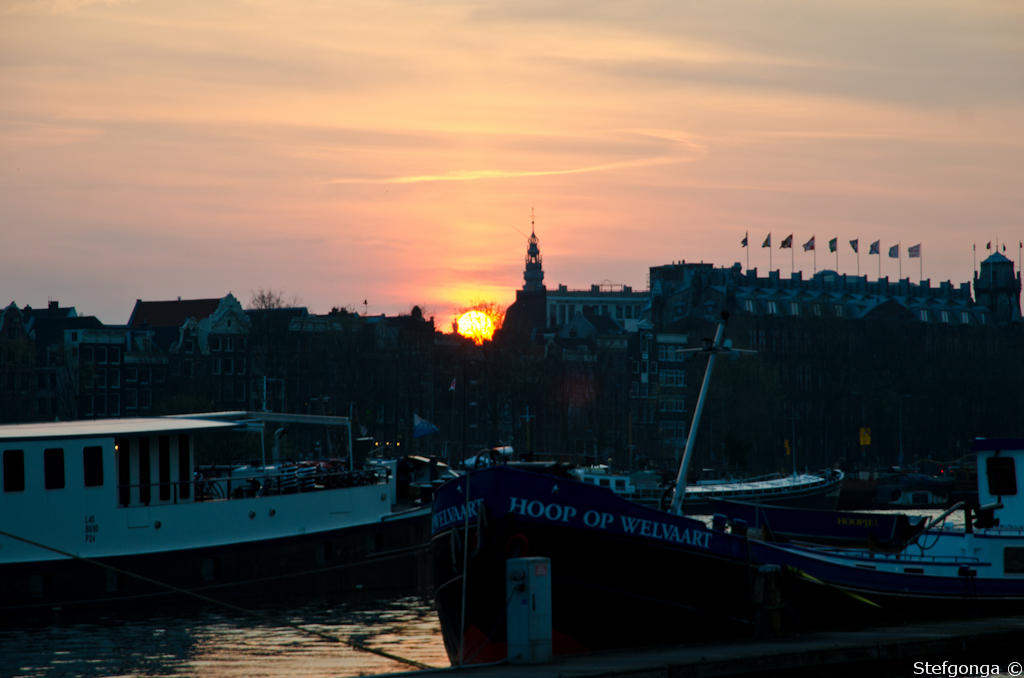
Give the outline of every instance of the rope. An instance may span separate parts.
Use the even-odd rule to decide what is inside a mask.
[[[96,560],[65,551],[4,531],[0,530],[1,535],[77,560],[93,565],[209,603],[264,620],[273,624],[287,626],[304,633],[316,636],[323,640],[344,644],[354,649],[376,655],[421,669],[431,669],[435,667],[341,638],[285,620],[279,619],[257,611],[247,609],[188,590],[120,569]]]

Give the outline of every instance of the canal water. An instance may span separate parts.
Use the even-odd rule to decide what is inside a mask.
[[[277,623],[220,608],[189,607],[69,616],[59,612],[44,620],[0,624],[0,677],[68,677],[149,676],[223,678],[335,678],[386,674],[414,670],[414,666],[352,648],[346,643],[331,642],[283,623]],[[361,602],[303,599],[296,603],[280,603],[256,609],[264,615],[434,667],[449,667],[436,614],[428,598],[408,597],[393,600]],[[948,518],[948,527],[963,527],[962,512]],[[939,516],[940,511],[908,511],[915,515]]]
[[[317,678],[387,674],[416,669],[412,666],[309,634],[294,628],[219,608],[183,607],[179,609],[66,618],[58,616],[36,623],[0,625],[0,676],[6,677],[195,676],[222,678]],[[426,598],[412,597],[394,600],[361,603],[303,602],[297,605],[278,604],[258,609],[264,614],[434,667],[448,667],[436,613]]]

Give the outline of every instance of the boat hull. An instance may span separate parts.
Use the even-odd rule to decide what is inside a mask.
[[[518,556],[551,558],[553,653],[560,654],[748,635],[754,632],[744,540],[723,532],[710,530],[701,522],[649,508],[616,497],[611,491],[571,480],[497,467],[473,472],[470,481],[470,518],[468,532],[458,502],[465,499],[463,478],[443,486],[435,502],[433,536],[431,545],[437,606],[446,648],[453,664],[490,662],[506,658],[505,560]],[[465,623],[462,619],[464,583],[466,592]]]
[[[0,564],[0,616],[96,609],[100,607],[163,604],[197,601],[186,591],[219,600],[263,599],[276,596],[365,593],[369,595],[428,591],[431,582],[428,546],[430,518],[428,508],[386,520],[306,534],[189,549],[83,559],[63,558]]]

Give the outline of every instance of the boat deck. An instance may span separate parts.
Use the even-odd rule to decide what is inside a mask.
[[[648,678],[790,676],[873,676],[877,678],[914,675],[917,662],[1000,665],[1000,675],[1006,675],[1008,663],[1024,661],[1024,620],[1024,616],[1008,618],[981,618],[854,630],[793,634],[770,639],[617,651],[560,657],[548,664],[530,666],[505,664],[433,671],[433,675],[456,674],[463,678],[592,678],[639,677]],[[390,675],[414,676],[422,672]]]

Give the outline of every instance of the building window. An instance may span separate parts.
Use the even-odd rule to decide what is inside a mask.
[[[756,311],[755,302],[752,300],[745,300],[744,305],[746,311],[750,313],[755,313]]]
[[[93,363],[95,360],[95,356],[94,347],[90,346],[83,346],[82,349],[82,358],[83,362],[89,363]]]
[[[775,301],[767,301],[767,312],[770,314],[777,314],[778,312],[777,305]]]
[[[104,369],[98,369],[94,376],[94,387],[98,389],[105,389],[107,384],[107,371]]]
[[[639,361],[633,360],[632,362],[631,360],[632,366],[632,373],[637,374],[639,374],[640,370],[640,365]]]
[[[138,371],[136,367],[126,367],[126,382],[138,382]]]
[[[615,309],[615,313],[616,319],[623,320],[623,306],[620,304],[616,304]]]
[[[109,388],[120,388],[120,370],[117,368],[111,368],[108,375],[109,377]]]
[[[814,315],[820,317],[822,314],[821,304],[814,304],[813,307]]]
[[[920,309],[919,313],[920,319],[923,322],[928,322],[928,311],[925,309]]]
[[[230,352],[234,352],[234,343],[233,338],[229,337],[225,339],[225,351]]]
[[[65,485],[64,450],[61,448],[44,449],[44,483],[46,489],[63,489]]]
[[[108,396],[108,414],[116,416],[120,415],[119,398],[119,393],[113,393]]]
[[[844,317],[845,313],[844,312],[844,306],[837,304],[835,307],[835,313],[836,317]]]
[[[798,316],[800,312],[800,304],[796,302],[790,302],[790,312],[792,316]]]
[[[660,372],[659,379],[661,386],[678,387],[685,387],[684,378],[685,372],[682,370],[673,370],[665,369]]]
[[[140,406],[144,409],[148,409],[152,407],[152,393],[150,389],[144,389],[140,391]]]
[[[1014,459],[1010,457],[989,457],[986,461],[986,474],[988,478],[988,486],[989,494],[996,496],[1011,496],[1017,494],[1017,488]]]
[[[5,492],[19,492],[24,491],[25,485],[24,462],[24,454],[23,450],[5,450],[3,454],[3,483]]]
[[[104,483],[102,454],[102,447],[98,446],[91,446],[83,448],[84,486],[89,487],[102,486]]]
[[[221,349],[221,339],[218,337],[213,337],[209,340],[211,351],[215,351],[219,352]]]
[[[650,373],[653,374],[657,374],[658,372],[658,363],[653,361],[652,361],[650,365]]]
[[[945,310],[943,310],[939,313],[941,313],[941,321],[948,324],[950,321],[950,315],[949,311]]]
[[[237,359],[235,371],[239,375],[244,375],[246,372],[246,366],[245,359]]]
[[[964,324],[970,324],[970,313],[964,310],[961,314],[961,322]]]
[[[138,391],[135,389],[126,389],[126,409],[131,410],[137,409],[138,401]]]
[[[103,346],[96,346],[95,352],[96,362],[103,364],[107,364],[107,347]]]

